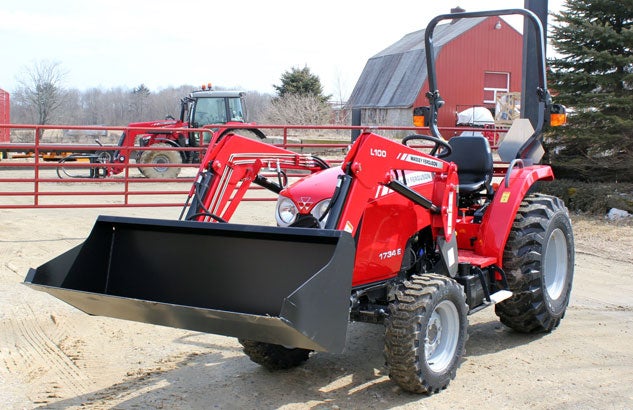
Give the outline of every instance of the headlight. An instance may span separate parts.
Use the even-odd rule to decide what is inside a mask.
[[[327,215],[321,221],[321,219],[328,209],[330,203],[330,199],[325,199],[317,204],[312,210],[311,213],[318,221],[319,219],[319,223],[322,228],[324,227],[326,222],[327,222]]]
[[[286,197],[282,197],[280,196],[277,202],[276,219],[279,226],[287,227],[294,222],[297,216],[298,210],[292,200]]]

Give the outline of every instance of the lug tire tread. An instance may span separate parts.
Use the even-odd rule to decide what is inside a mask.
[[[243,347],[243,352],[254,362],[271,371],[282,370],[288,369],[299,366],[309,358],[311,350],[300,348],[287,348],[281,345],[242,339],[238,341]]]
[[[571,289],[571,277],[564,295],[565,299],[562,314],[551,313],[547,307],[542,282],[542,259],[546,240],[545,235],[551,222],[556,215],[563,214],[569,222],[568,212],[562,200],[558,198],[542,194],[532,194],[525,197],[520,206],[507,241],[503,257],[503,265],[510,289],[515,294],[511,298],[495,306],[495,311],[503,324],[517,331],[526,333],[539,332],[549,332],[558,326],[564,315],[565,309],[569,301],[569,296]],[[568,263],[573,264],[573,255]],[[572,227],[570,222],[566,226]]]
[[[464,352],[464,347],[467,336],[467,321],[466,314],[468,310],[463,289],[458,283],[447,277],[435,274],[425,274],[420,276],[414,275],[409,281],[404,281],[402,285],[395,293],[395,299],[390,306],[390,314],[386,321],[385,347],[384,351],[390,378],[406,391],[417,393],[433,394],[445,389],[455,376],[460,359]],[[420,343],[424,344],[423,336],[420,336],[420,316],[427,314],[429,310],[434,308],[433,298],[439,291],[460,295],[459,309],[463,320],[460,324],[460,330],[462,334],[459,340],[453,365],[440,377],[425,377],[426,369],[422,369],[421,359],[417,352],[420,347]]]

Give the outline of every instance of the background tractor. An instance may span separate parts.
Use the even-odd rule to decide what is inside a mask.
[[[229,133],[240,129],[254,138],[264,139],[266,135],[260,130],[252,127],[242,128],[246,125],[251,126],[255,124],[246,122],[247,114],[244,98],[245,93],[241,91],[214,91],[210,84],[190,94],[181,100],[180,118],[176,120],[170,116],[165,120],[133,123],[128,124],[129,130],[122,134],[115,149],[111,151],[100,150],[92,154],[80,153],[67,156],[59,162],[73,162],[81,158],[88,158],[94,163],[102,163],[103,167],[90,169],[90,175],[78,175],[75,168],[61,166],[57,171],[60,178],[85,176],[96,178],[119,174],[125,169],[123,165],[132,158],[139,166],[140,173],[149,178],[176,178],[182,169],[176,164],[198,163],[207,146],[215,143]],[[209,131],[189,131],[188,128],[205,129]],[[159,148],[154,150],[138,150],[137,147],[146,148]],[[195,148],[186,151],[180,148]]]
[[[440,15],[427,26],[426,48],[430,88],[428,113],[431,135],[412,134],[399,142],[365,131],[357,138],[340,166],[332,167],[314,155],[300,154],[231,133],[207,151],[178,221],[100,216],[85,242],[28,273],[25,282],[88,313],[238,337],[247,356],[268,369],[284,369],[302,364],[314,352],[343,352],[349,320],[385,324],[384,352],[390,377],[406,391],[431,394],[444,389],[455,376],[465,350],[469,315],[492,305],[503,323],[520,332],[550,332],[559,325],[569,302],[574,268],[574,240],[568,212],[561,200],[534,192],[536,182],[554,179],[551,167],[538,164],[544,119],[564,111],[552,103],[545,86],[544,43],[537,42],[539,83],[531,92],[538,95],[539,120],[535,128],[518,120],[498,151],[508,166],[502,179],[493,181],[493,159],[488,140],[482,136],[463,136],[444,141],[436,125],[437,110],[443,105],[435,78],[433,32],[439,21],[518,13],[534,24],[543,39],[541,26],[535,15],[525,9]],[[252,182],[279,194],[276,212],[277,227],[228,223]],[[305,170],[311,174],[286,187],[283,177],[274,180],[263,177],[263,170]]]

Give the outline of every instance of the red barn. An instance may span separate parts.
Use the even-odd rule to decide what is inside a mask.
[[[457,112],[475,106],[484,106],[494,111],[497,94],[509,92],[521,92],[522,52],[523,46],[522,35],[499,16],[486,18],[458,19],[436,26],[433,39],[438,52],[436,62],[438,87],[446,105],[439,111],[439,126],[456,126]],[[400,40],[369,59],[350,97],[348,106],[361,110],[361,125],[412,126],[412,107],[428,105],[425,94],[428,90],[426,62],[424,47],[424,29],[406,35]]]
[[[10,104],[9,93],[1,89],[0,90],[0,124],[10,124]],[[6,143],[10,142],[10,128],[0,128],[0,143]]]

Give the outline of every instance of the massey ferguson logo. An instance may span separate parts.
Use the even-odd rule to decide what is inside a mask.
[[[409,162],[420,164],[434,168],[441,169],[443,168],[442,162],[428,158],[420,156],[412,155],[408,154],[404,154],[401,158],[402,159]]]
[[[298,200],[299,210],[302,211],[307,212],[313,204],[312,200],[311,202],[311,197],[301,197],[299,201]]]

